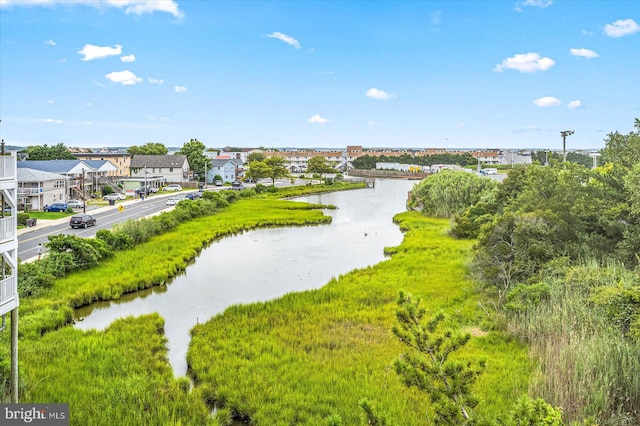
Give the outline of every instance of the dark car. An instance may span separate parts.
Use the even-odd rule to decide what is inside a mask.
[[[86,214],[82,214],[80,215],[76,215],[72,216],[70,220],[70,224],[71,228],[83,227],[86,228],[89,226],[95,226],[97,220],[93,216]]]
[[[43,207],[43,211],[48,212],[64,212],[68,209],[68,205],[65,203],[54,203],[50,205],[46,205]]]

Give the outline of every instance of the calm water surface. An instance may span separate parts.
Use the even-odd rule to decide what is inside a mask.
[[[377,180],[375,188],[339,192],[303,197],[297,200],[338,206],[338,210],[325,210],[333,219],[331,225],[264,229],[251,231],[217,241],[204,250],[186,270],[167,285],[125,295],[117,301],[96,303],[76,311],[76,317],[85,319],[75,324],[80,329],[103,329],[118,318],[157,312],[165,319],[165,330],[169,348],[168,356],[175,374],[179,376],[186,374],[186,354],[190,340],[189,331],[197,322],[204,322],[234,304],[271,300],[290,292],[319,288],[331,279],[354,269],[376,264],[384,259],[383,247],[400,245],[403,235],[392,221],[394,215],[405,210],[406,195],[416,181],[392,180]]]

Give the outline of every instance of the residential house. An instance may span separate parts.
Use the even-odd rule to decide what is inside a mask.
[[[193,173],[190,169],[186,155],[144,155],[138,154],[131,159],[130,168],[130,178],[143,179],[148,182],[150,178],[163,184],[174,183],[180,184],[192,181]]]
[[[73,155],[80,160],[106,160],[113,164],[116,168],[114,171],[109,171],[107,176],[112,177],[126,177],[130,176],[130,168],[131,156],[125,152],[97,152],[89,153],[73,152]]]
[[[237,171],[238,167],[234,160],[226,158],[215,158],[211,160],[211,168],[207,172],[207,183],[213,183],[215,179],[215,176],[221,176],[224,183],[232,183],[239,179],[238,178]]]
[[[17,177],[18,181],[17,192],[17,211],[34,210],[41,210],[45,205],[49,205],[58,202],[63,202],[68,201],[66,190],[70,177],[59,174],[47,172],[39,170],[22,167],[17,169]]]
[[[92,193],[96,192],[97,189],[94,183],[98,177],[99,172],[81,160],[26,160],[17,162],[18,169],[23,168],[27,168],[66,176],[70,179],[67,180],[66,196],[71,199],[75,198],[82,199],[90,198]]]

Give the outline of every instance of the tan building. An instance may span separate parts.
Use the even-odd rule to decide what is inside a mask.
[[[109,173],[108,176],[112,176],[125,177],[130,176],[130,168],[131,158],[129,154],[125,152],[114,153],[102,152],[95,153],[79,152],[73,152],[72,154],[81,160],[106,160],[112,163],[118,170]]]

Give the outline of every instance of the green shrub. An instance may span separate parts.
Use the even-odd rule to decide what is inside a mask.
[[[20,226],[26,226],[26,222],[30,217],[30,215],[29,214],[25,212],[26,213],[18,213],[17,216],[17,224]]]

